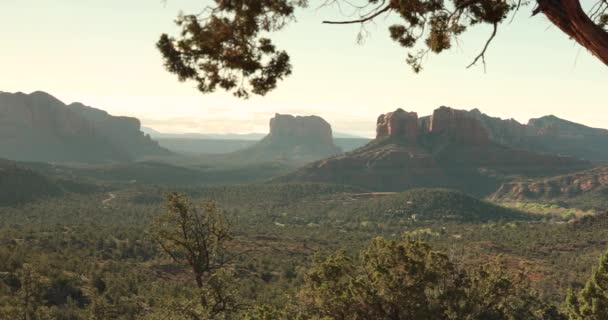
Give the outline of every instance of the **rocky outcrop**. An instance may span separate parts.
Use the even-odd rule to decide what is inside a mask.
[[[380,115],[377,121],[377,139],[387,137],[402,139],[411,143],[416,143],[419,134],[418,121],[418,115],[414,112],[407,112],[400,108],[395,111]]]
[[[608,160],[608,130],[591,128],[552,116],[548,116],[536,119],[531,119],[527,125],[520,123],[513,119],[503,119],[489,116],[476,109],[470,111],[460,110],[443,106],[433,111],[432,115],[419,118],[416,112],[407,112],[400,108],[395,111],[380,115],[377,120],[376,133],[377,140],[388,137],[403,141],[415,142],[421,137],[429,136],[440,137],[435,141],[454,142],[464,144],[486,144],[492,142],[532,151],[544,151],[585,158],[584,145],[591,144],[598,149],[595,153],[599,154],[606,149],[606,157],[601,159]]]
[[[588,170],[572,174],[545,179],[538,179],[512,182],[503,184],[492,197],[495,200],[519,200],[545,199],[549,200],[554,199],[565,199],[579,196],[599,190],[608,188],[608,166],[602,166]]]
[[[281,114],[277,114],[270,121],[270,133],[260,141],[252,146],[242,150],[222,156],[228,161],[235,161],[239,159],[246,159],[248,163],[257,162],[265,162],[284,161],[301,164],[321,159],[341,153],[343,151],[334,144],[332,130],[330,124],[322,118],[317,116],[297,116]]]
[[[38,131],[52,131],[55,135],[62,136],[73,136],[77,135],[86,136],[94,135],[94,130],[89,122],[70,110],[60,101],[50,95],[43,92],[35,92],[29,95],[21,93],[15,93],[15,94],[0,92],[0,129],[4,140],[11,138],[17,139],[19,135],[19,130]]]
[[[414,144],[416,143],[419,137],[431,134],[435,136],[442,136],[451,142],[481,144],[489,142],[489,132],[482,122],[467,111],[463,110],[458,110],[447,107],[440,107],[429,117],[424,117],[419,119],[417,113],[413,112],[407,112],[400,108],[395,111],[380,115],[377,121],[376,137],[379,138],[389,137]]]
[[[106,121],[93,121],[83,113],[78,104],[68,106],[54,97],[44,92],[35,92],[30,94],[18,93],[6,93],[0,92],[0,156],[8,159],[27,161],[62,162],[93,162],[128,161],[142,155],[157,154],[166,154],[167,151],[151,141],[147,141],[139,129],[138,121],[129,120],[118,126],[106,126],[102,123],[113,123],[116,118],[106,114]],[[141,146],[147,144],[151,153],[141,154]],[[103,111],[87,107],[91,113],[104,113]],[[123,123],[119,119],[116,123]]]
[[[330,147],[334,147],[332,130],[330,124],[322,118],[317,116],[296,116],[277,113],[270,121],[270,128],[269,139],[277,141],[289,141],[298,140],[307,143],[324,145]]]

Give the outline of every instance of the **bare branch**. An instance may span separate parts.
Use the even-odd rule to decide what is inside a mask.
[[[389,5],[380,10],[373,14],[362,18],[357,20],[343,21],[324,21],[321,23],[326,24],[351,24],[364,23],[368,21],[372,20],[382,14],[391,10],[391,6]]]
[[[483,49],[476,57],[471,64],[466,67],[469,68],[473,66],[477,63],[479,59],[481,59],[484,67],[484,73],[486,70],[485,54],[491,42],[492,42],[495,37],[497,33],[497,29],[498,25],[499,24],[495,23],[493,25],[493,30],[491,35],[488,40],[487,40]]]

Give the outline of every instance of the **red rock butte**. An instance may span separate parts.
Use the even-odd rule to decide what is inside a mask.
[[[322,118],[317,116],[295,116],[291,115],[275,114],[275,117],[270,120],[270,132],[269,136],[273,139],[282,139],[290,137],[292,138],[307,139],[323,145],[334,146],[332,130],[330,124]]]

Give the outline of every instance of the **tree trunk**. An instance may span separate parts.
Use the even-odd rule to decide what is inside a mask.
[[[580,5],[580,0],[537,0],[538,6],[534,13],[542,12],[550,21],[573,39],[588,50],[601,61],[608,66],[608,33],[589,18]]]
[[[195,272],[195,278],[197,285],[198,288],[201,289],[203,288],[203,274],[201,273]]]

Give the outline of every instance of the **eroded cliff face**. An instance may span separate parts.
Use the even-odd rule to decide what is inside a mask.
[[[454,142],[460,143],[481,144],[486,144],[490,141],[489,136],[489,132],[482,122],[470,115],[470,113],[464,110],[458,110],[442,106],[434,111],[430,121],[429,132],[430,133],[438,135],[442,135]]]
[[[419,133],[418,120],[418,116],[416,112],[407,112],[400,108],[395,111],[380,115],[377,121],[377,128],[376,130],[377,134],[376,138],[392,137],[395,138],[402,139],[411,143],[416,143]]]
[[[20,134],[19,130],[27,130],[31,132],[38,131],[49,131],[61,136],[70,136],[79,135],[83,136],[92,135],[94,131],[90,123],[86,121],[76,113],[66,108],[62,102],[51,96],[42,92],[35,92],[29,95],[21,93],[9,94],[11,93],[0,93],[0,129],[3,133],[0,139],[4,140],[11,139],[18,139]]]
[[[388,137],[408,142],[412,144],[416,143],[419,137],[423,137],[426,135],[443,136],[444,140],[451,142],[479,144],[488,143],[490,139],[488,130],[480,120],[471,115],[468,111],[462,110],[458,110],[447,107],[440,107],[434,111],[430,117],[424,117],[419,119],[416,112],[407,112],[400,108],[395,111],[380,115],[377,121],[377,139]]]

